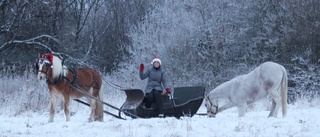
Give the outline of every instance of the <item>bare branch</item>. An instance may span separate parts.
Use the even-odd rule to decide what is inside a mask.
[[[55,42],[60,45],[60,41],[57,39],[51,36],[47,35],[41,35],[30,39],[24,40],[13,40],[5,43],[0,47],[0,51],[6,47],[7,45],[14,44],[22,44],[33,45],[37,45],[43,47],[48,50],[52,53],[55,53],[49,46],[40,42],[37,42],[37,40],[44,38],[48,38],[53,40]]]

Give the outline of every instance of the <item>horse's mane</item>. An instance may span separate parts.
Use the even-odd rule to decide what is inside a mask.
[[[53,56],[53,64],[52,75],[55,79],[57,77],[63,73],[63,76],[66,76],[66,71],[64,71],[64,73],[62,72],[64,67],[65,69],[66,67],[67,66],[62,66],[62,60],[58,57],[54,55]]]

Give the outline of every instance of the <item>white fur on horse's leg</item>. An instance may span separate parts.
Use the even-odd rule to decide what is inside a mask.
[[[95,117],[96,103],[97,101],[93,99],[91,101],[90,107],[91,105],[91,113],[89,118],[89,122],[93,122]]]
[[[97,121],[102,122],[103,120],[103,104],[97,101],[96,102],[96,107],[95,111],[94,115],[95,113],[94,117],[94,121]]]
[[[64,112],[66,117],[66,121],[70,121],[70,113],[69,108],[70,98],[69,97],[65,97],[64,100]]]
[[[94,120],[94,110],[92,108],[91,111],[90,116],[88,121],[91,122],[95,121]]]
[[[100,102],[96,101],[95,117],[94,121],[104,122],[103,121],[103,113],[104,115],[103,111],[104,110],[103,108],[103,104]],[[98,94],[97,98],[101,100],[102,102],[103,100],[103,86],[101,85],[100,89],[96,92],[98,92]]]
[[[238,107],[238,117],[244,117],[245,113],[245,109],[242,107]]]
[[[50,114],[48,122],[50,123],[53,122],[54,118],[55,109],[54,108],[51,102],[50,109]]]
[[[275,102],[275,106],[273,114],[273,118],[274,116],[276,118],[280,107],[281,105],[281,101],[280,97],[274,100]]]
[[[55,113],[56,103],[56,99],[57,101],[55,94],[54,96],[51,92],[50,97],[50,116],[48,122],[53,122]]]
[[[273,99],[272,108],[271,113],[270,111],[269,117],[271,116],[276,118],[278,113],[278,111],[281,105],[281,99],[280,95],[276,94],[279,92],[273,92],[275,93],[271,92],[271,95]],[[276,89],[275,91],[277,91]]]
[[[91,100],[89,101],[90,103],[91,111],[89,119],[89,122],[93,122],[95,118],[96,103],[97,101],[94,99],[87,98],[87,100]],[[92,95],[93,95],[93,89],[92,86],[88,92]]]
[[[245,115],[247,107],[247,103],[242,103],[242,104],[237,106],[238,110],[238,115],[239,117],[243,117]]]
[[[88,120],[88,122],[92,122],[93,121],[93,117],[91,116],[92,114],[92,105],[94,100],[88,97],[86,99],[88,104],[90,105],[91,110]]]
[[[55,107],[53,103],[51,103],[50,106],[50,114],[48,122],[53,122],[54,118],[55,111]]]
[[[274,100],[272,100],[272,104],[270,112],[268,116],[269,117],[273,117],[274,112],[276,105],[276,104]]]

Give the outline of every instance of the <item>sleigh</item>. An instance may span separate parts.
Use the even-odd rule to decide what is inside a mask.
[[[202,103],[204,98],[205,88],[201,86],[195,86],[193,87],[176,87],[171,94],[163,96],[162,97],[164,116],[167,117],[174,117],[178,118],[188,116],[186,117],[191,117],[195,115]],[[120,108],[125,115],[134,118],[137,116],[141,118],[149,118],[158,117],[159,113],[158,112],[155,104],[151,104],[153,105],[149,108],[146,108],[144,104],[143,100],[145,96],[143,91],[139,89],[127,89],[123,91],[125,91],[127,98],[126,100]],[[119,111],[119,117],[121,117],[121,113]]]

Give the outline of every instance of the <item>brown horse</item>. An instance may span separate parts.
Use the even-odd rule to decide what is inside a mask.
[[[84,96],[79,90],[86,92],[91,95],[101,100],[101,102],[103,98],[102,93],[102,78],[100,74],[96,71],[92,69],[88,68],[79,69],[75,70],[71,69],[64,65],[62,65],[62,60],[58,57],[54,55],[50,54],[44,54],[46,55],[39,56],[39,60],[37,64],[37,69],[39,70],[38,77],[39,80],[43,80],[46,79],[48,87],[50,94],[50,115],[49,122],[53,122],[55,111],[57,101],[58,97],[62,97],[64,104],[64,112],[66,116],[66,121],[70,121],[70,114],[69,107],[70,99],[74,98],[78,99]],[[96,121],[103,121],[103,104],[97,100],[87,97],[87,100],[90,105],[91,109],[91,113],[89,118],[89,122]],[[74,85],[80,87],[79,89],[75,88],[74,89]]]

